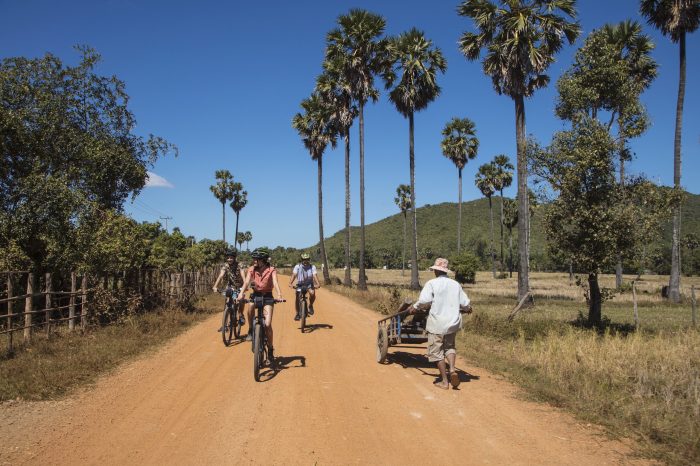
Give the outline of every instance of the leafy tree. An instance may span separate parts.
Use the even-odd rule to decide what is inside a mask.
[[[323,228],[322,168],[323,153],[329,144],[334,148],[336,143],[336,131],[333,125],[333,110],[331,101],[324,102],[322,95],[318,93],[313,93],[310,98],[306,99],[300,103],[305,113],[297,113],[292,120],[292,125],[299,134],[312,159],[317,162],[317,180],[320,252],[323,266],[324,281],[326,285],[330,284],[330,279],[327,255],[326,255]]]
[[[513,178],[513,172],[514,166],[510,163],[510,159],[505,154],[500,154],[495,157],[493,163],[495,172],[494,181],[494,189],[500,192],[500,257],[501,267],[504,263],[503,243],[504,241],[503,235],[504,217],[504,203],[503,190],[511,185]]]
[[[565,17],[576,19],[575,0],[500,0],[497,4],[489,0],[465,0],[458,9],[459,15],[474,19],[478,33],[466,32],[459,39],[459,48],[468,60],[478,60],[482,49],[486,49],[486,55],[482,63],[484,73],[491,77],[494,88],[498,94],[505,94],[512,98],[515,104],[517,155],[517,178],[519,210],[518,236],[519,262],[518,287],[518,300],[529,291],[529,227],[527,185],[527,169],[525,129],[525,98],[533,95],[534,91],[547,85],[550,79],[545,72],[554,59],[555,54],[562,48],[565,40],[572,44],[581,32],[578,23],[566,21]]]
[[[56,56],[50,54],[34,59],[22,57],[5,58],[0,63],[0,256],[33,268],[53,268],[81,262],[81,251],[76,247],[78,219],[87,216],[95,209],[120,211],[127,196],[136,196],[145,185],[147,168],[163,155],[171,151],[177,154],[177,149],[162,138],[150,135],[147,139],[134,134],[135,120],[127,105],[128,97],[124,83],[115,76],[107,77],[96,74],[94,69],[101,59],[98,53],[89,47],[76,47],[82,57],[76,66],[67,66]]]
[[[410,186],[401,183],[396,190],[397,195],[394,199],[395,203],[400,210],[403,216],[403,234],[402,253],[401,260],[402,276],[404,275],[405,267],[406,234],[407,214],[408,211],[411,207],[411,190]]]
[[[675,124],[674,151],[674,186],[679,190],[681,186],[681,148],[682,120],[686,80],[686,34],[694,32],[700,24],[700,3],[696,0],[641,0],[641,13],[648,21],[652,25],[661,31],[663,35],[669,36],[673,42],[679,44],[679,80]],[[675,208],[673,219],[673,225],[671,271],[669,283],[669,298],[675,302],[680,302],[680,265],[681,253],[680,249],[681,227],[680,205]]]
[[[215,177],[218,182],[214,185],[210,186],[210,190],[218,201],[222,204],[222,237],[224,242],[226,241],[225,228],[225,204],[233,199],[233,192],[235,187],[235,183],[229,170],[217,170],[215,173]]]
[[[418,258],[417,229],[415,191],[414,120],[414,113],[424,109],[439,96],[440,88],[437,83],[437,74],[445,72],[447,66],[446,61],[439,48],[433,46],[432,41],[426,39],[422,32],[414,28],[390,40],[387,48],[392,68],[385,74],[386,88],[391,89],[389,96],[391,101],[400,113],[409,120],[409,151],[410,185],[413,231],[412,252],[411,289],[420,289],[417,262]]]
[[[589,306],[588,324],[600,326],[602,314],[602,302],[609,292],[599,287],[598,278],[601,271],[612,266],[617,259],[617,250],[626,255],[632,255],[637,246],[646,242],[658,232],[660,223],[672,202],[673,193],[665,192],[642,178],[630,180],[624,192],[615,179],[615,157],[617,145],[605,126],[596,120],[587,117],[575,122],[571,130],[557,133],[549,148],[537,151],[536,160],[537,174],[545,179],[558,196],[550,205],[545,215],[546,231],[551,247],[563,257],[570,257],[588,276],[585,291]],[[632,202],[621,202],[624,198]]]
[[[475,177],[475,185],[488,200],[489,204],[490,222],[490,230],[491,242],[490,253],[492,264],[493,277],[496,278],[496,265],[495,258],[494,235],[494,227],[492,205],[492,197],[496,190],[495,187],[497,173],[493,162],[481,165]]]
[[[345,63],[352,58],[344,54],[334,53],[329,58],[329,51],[327,47],[326,54],[326,59],[323,64],[324,71],[317,79],[316,89],[323,97],[324,101],[328,102],[333,110],[333,127],[337,130],[337,135],[343,137],[345,148],[345,220],[344,279],[343,284],[348,287],[352,285],[351,274],[350,235],[350,142],[349,131],[354,119],[357,115],[357,109],[353,104],[352,87],[349,80],[350,78],[345,71],[350,66]],[[329,37],[329,46],[333,43],[335,35]]]
[[[231,185],[232,187],[232,196],[230,206],[236,215],[236,219],[235,236],[236,242],[238,242],[238,237],[239,217],[242,210],[247,204],[247,191],[243,190],[243,185],[239,182],[235,182]]]
[[[458,211],[457,234],[457,249],[458,255],[461,251],[461,241],[462,231],[461,227],[462,211],[462,171],[468,160],[475,158],[477,154],[479,145],[479,141],[477,137],[474,122],[467,118],[462,119],[455,117],[447,123],[442,132],[443,138],[441,145],[443,155],[450,159],[458,169]]]
[[[336,61],[343,64],[342,74],[353,98],[358,103],[359,127],[360,189],[360,251],[358,287],[363,290],[367,289],[364,263],[365,249],[364,194],[364,106],[370,100],[377,102],[379,93],[374,86],[374,77],[378,74],[382,73],[385,67],[385,41],[378,38],[383,34],[386,23],[382,17],[365,10],[357,9],[352,9],[348,14],[339,16],[338,21],[339,28],[330,32],[327,38],[326,61],[331,62]]]
[[[479,259],[471,252],[464,252],[453,259],[451,266],[455,273],[455,278],[460,284],[464,284],[468,283],[472,284],[476,283],[476,273],[480,265]]]

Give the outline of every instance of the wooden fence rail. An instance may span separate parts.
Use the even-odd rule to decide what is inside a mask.
[[[217,270],[213,266],[194,271],[167,271],[155,269],[145,269],[126,271],[122,273],[93,277],[75,272],[65,273],[45,273],[42,278],[29,271],[0,271],[0,335],[6,335],[8,353],[12,352],[16,343],[14,334],[21,333],[23,342],[29,343],[41,328],[48,339],[59,325],[67,325],[68,331],[73,331],[77,328],[84,329],[88,326],[94,311],[91,307],[94,302],[94,294],[99,290],[110,292],[127,291],[140,297],[142,301],[156,305],[163,304],[167,306],[186,300],[195,295],[202,295],[208,293],[215,279]],[[17,291],[26,291],[16,295]]]

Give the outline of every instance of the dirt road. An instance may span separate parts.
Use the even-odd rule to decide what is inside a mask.
[[[518,399],[514,387],[484,371],[458,361],[464,381],[458,390],[441,391],[431,384],[438,371],[419,357],[425,348],[392,348],[393,357],[387,366],[375,363],[376,314],[344,298],[321,289],[311,332],[302,335],[294,321],[291,302],[276,307],[274,320],[276,353],[282,368],[277,374],[267,373],[263,382],[253,382],[250,342],[224,348],[219,333],[220,316],[210,318],[154,353],[128,364],[98,382],[96,386],[66,400],[37,403],[16,402],[0,406],[0,464],[320,464],[499,464],[588,465],[630,463],[629,450],[623,443],[607,441],[596,428],[582,424],[552,408]],[[293,292],[287,288],[286,297],[291,298]]]

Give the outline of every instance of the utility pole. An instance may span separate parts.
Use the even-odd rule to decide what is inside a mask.
[[[165,220],[166,232],[168,232],[168,220],[172,220],[172,217],[168,216],[164,216],[166,217],[158,217],[162,220]]]

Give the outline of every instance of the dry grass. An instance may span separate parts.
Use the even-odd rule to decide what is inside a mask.
[[[71,333],[63,329],[49,340],[38,338],[29,346],[19,349],[13,356],[0,359],[0,402],[12,399],[38,400],[56,398],[79,386],[92,382],[100,375],[112,369],[122,362],[159,345],[210,315],[209,309],[219,309],[220,296],[215,295],[199,302],[197,312],[184,312],[178,309],[169,309],[128,317],[117,324],[94,328],[83,333],[78,331]]]
[[[505,319],[514,305],[516,279],[493,280],[490,273],[478,273],[477,284],[465,287],[476,308],[475,314],[467,320],[460,338],[460,353],[473,363],[504,375],[526,389],[531,396],[566,408],[582,419],[605,426],[612,435],[637,439],[638,453],[673,464],[700,464],[700,333],[691,327],[690,304],[672,305],[661,299],[658,292],[668,277],[645,277],[639,284],[639,301],[640,331],[634,331],[631,297],[625,293],[605,303],[603,310],[608,325],[604,333],[580,327],[580,315],[587,315],[586,304],[579,288],[569,284],[567,274],[533,273],[531,282],[535,295],[535,308],[524,310],[512,324]],[[417,293],[404,288],[410,279],[407,272],[403,278],[400,271],[371,270],[367,272],[370,285],[367,293],[334,285],[332,289],[372,308],[383,311],[406,297],[416,298]],[[698,285],[698,278],[684,278],[684,286]],[[613,286],[615,276],[604,276],[604,286]],[[422,284],[433,275],[428,272],[420,274]]]

